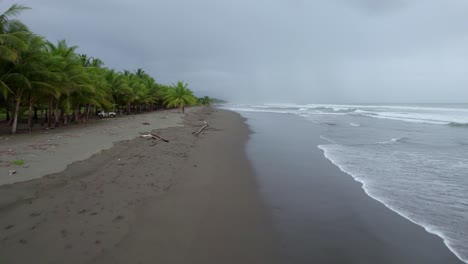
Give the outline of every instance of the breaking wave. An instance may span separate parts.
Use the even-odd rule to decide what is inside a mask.
[[[416,123],[422,123],[440,125],[448,125],[454,127],[468,127],[468,105],[459,105],[455,107],[451,107],[444,105],[438,107],[432,106],[408,106],[386,105],[338,105],[316,104],[308,104],[304,105],[298,104],[275,104],[253,105],[240,105],[228,104],[223,107],[224,108],[236,111],[259,112],[285,113],[298,115],[304,117],[316,115],[352,115],[370,118],[374,118]]]

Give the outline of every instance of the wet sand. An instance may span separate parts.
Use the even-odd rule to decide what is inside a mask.
[[[35,180],[0,187],[0,201],[4,200],[4,195],[13,192],[23,197],[14,202],[4,203],[0,206],[0,263],[275,263],[276,257],[275,239],[269,215],[258,196],[254,175],[244,150],[249,131],[238,114],[206,108],[192,110],[184,119],[184,126],[159,130],[156,132],[171,141],[167,143],[138,138],[133,140],[117,143],[111,148],[80,162],[75,162],[64,171]],[[191,133],[201,127],[205,119],[211,126],[197,138]]]
[[[430,263],[437,264],[462,263],[444,244],[441,238],[427,232],[420,226],[413,223],[366,195],[360,184],[329,161],[317,146],[328,143],[320,139],[324,127],[292,115],[261,113],[244,113],[253,132],[249,142],[247,152],[253,163],[259,182],[260,189],[273,215],[275,227],[281,238],[283,263],[294,263],[371,264],[375,263],[402,264]]]

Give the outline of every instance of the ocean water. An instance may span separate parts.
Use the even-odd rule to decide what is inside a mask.
[[[225,108],[240,112],[266,112],[297,115],[308,121],[323,126],[322,138],[329,143],[317,146],[332,163],[361,183],[366,193],[400,215],[423,227],[429,232],[441,236],[448,248],[459,258],[468,264],[468,104],[382,105],[334,105],[312,104],[303,105],[291,104],[266,104],[264,105],[226,105]]]

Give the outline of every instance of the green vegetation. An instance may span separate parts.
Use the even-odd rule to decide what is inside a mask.
[[[19,166],[21,166],[25,164],[25,161],[23,160],[15,160],[11,162],[13,164]]]
[[[186,106],[198,103],[203,104],[209,104],[209,100],[204,102],[196,99],[186,83],[180,81],[175,85],[166,85],[158,83],[142,69],[121,72],[105,67],[100,59],[77,53],[77,46],[71,46],[64,40],[52,43],[30,31],[24,23],[14,18],[21,12],[29,8],[16,4],[0,15],[0,117],[10,122],[10,133],[15,134],[21,118],[27,119],[29,131],[38,121],[50,128],[65,125],[71,122],[83,122],[96,115],[99,110],[115,111],[121,115],[155,110],[167,107],[179,108],[184,112]]]
[[[213,99],[207,96],[201,98],[197,98],[197,100],[198,104],[203,105],[210,105],[213,101]]]
[[[223,104],[227,103],[227,101],[219,99],[213,98],[211,100],[212,105],[213,104]]]
[[[193,95],[192,91],[187,88],[188,84],[179,81],[174,87],[173,89],[168,89],[164,98],[165,102],[168,107],[177,107],[181,109],[183,114],[185,111],[185,106],[190,105],[192,105],[196,103],[196,99]]]

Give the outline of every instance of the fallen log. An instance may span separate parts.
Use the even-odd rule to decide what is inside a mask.
[[[163,140],[164,142],[168,142],[170,141],[166,139],[161,136],[154,134],[150,133],[148,134],[144,134],[139,137],[146,138],[150,138],[156,140]]]
[[[164,141],[164,142],[168,142],[170,141],[166,139],[161,136],[158,136],[160,135],[150,133],[150,135],[151,135]]]
[[[198,131],[191,133],[194,134],[196,136],[197,136],[205,129],[210,125],[207,124],[203,125]]]
[[[149,138],[157,140],[160,140],[158,138],[150,134],[144,134],[139,137],[145,138]]]

